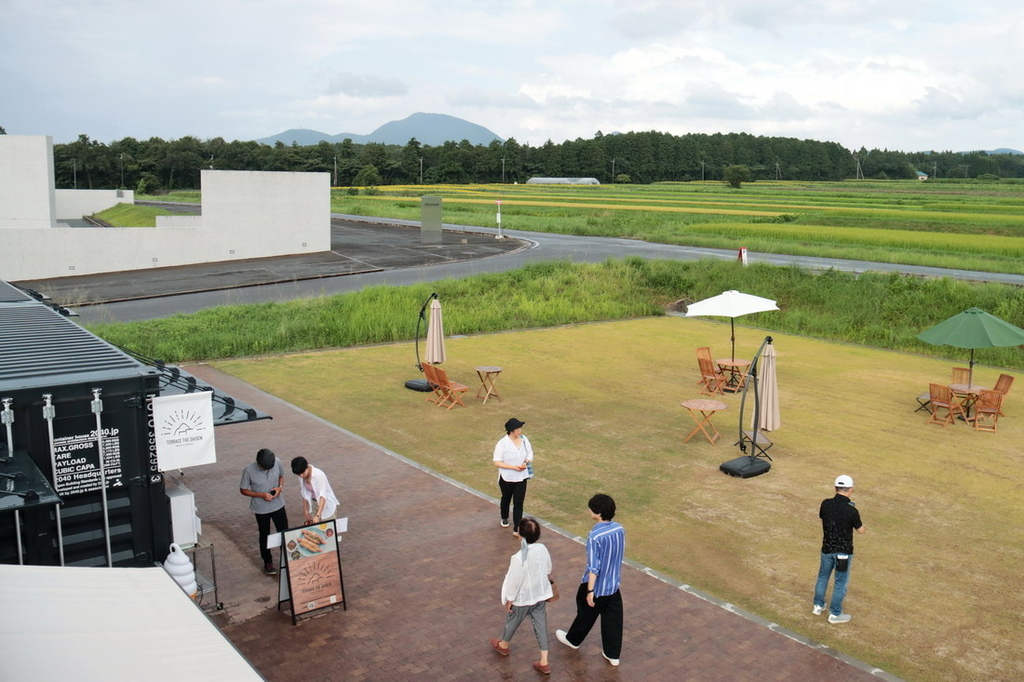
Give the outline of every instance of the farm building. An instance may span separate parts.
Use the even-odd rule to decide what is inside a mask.
[[[599,185],[600,183],[596,178],[588,177],[583,178],[557,177],[535,177],[527,180],[527,184],[552,184],[575,185]]]

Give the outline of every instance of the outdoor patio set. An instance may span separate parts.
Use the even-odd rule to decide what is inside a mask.
[[[928,392],[917,396],[918,408],[914,411],[930,410],[929,423],[944,427],[959,420],[972,424],[975,430],[996,432],[999,417],[1003,416],[1002,404],[1014,381],[1014,376],[1002,373],[992,389],[973,384],[974,350],[980,348],[1007,347],[1024,345],[1024,330],[978,308],[971,308],[919,334],[917,338],[934,345],[947,345],[971,350],[968,368],[957,367],[952,369],[951,379],[948,384],[930,383]]]

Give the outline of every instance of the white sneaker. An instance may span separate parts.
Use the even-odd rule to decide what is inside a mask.
[[[578,645],[574,645],[567,639],[567,635],[566,631],[560,630],[556,630],[555,634],[557,640],[572,649],[577,649],[580,647]],[[615,664],[617,665],[617,661]]]
[[[816,605],[814,605],[812,610],[812,614],[815,615],[819,615],[824,611],[825,607],[824,605],[820,606]]]
[[[829,623],[836,624],[849,622],[852,617],[850,614],[842,613],[839,615],[834,615],[830,614],[828,618]]]
[[[616,667],[619,666],[619,659],[613,659],[609,657],[602,651],[602,655],[611,665]]]

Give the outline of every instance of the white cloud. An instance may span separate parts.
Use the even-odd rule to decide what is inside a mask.
[[[8,0],[0,30],[0,80],[5,86],[0,122],[10,133],[51,134],[61,142],[83,133],[104,141],[129,136],[257,138],[298,126],[358,134],[421,110],[455,115],[532,145],[590,136],[597,131],[736,132],[835,140],[847,146],[903,149],[1019,147],[1024,131],[1024,84],[1014,71],[1024,59],[1024,5],[999,0],[896,2],[889,0],[563,0],[557,3],[515,0],[499,4],[467,0],[379,0],[373,3],[341,3],[334,0],[181,0],[172,7],[122,0]],[[117,102],[118,117],[89,102]]]

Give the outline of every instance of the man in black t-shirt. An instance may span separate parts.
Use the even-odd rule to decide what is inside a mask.
[[[823,539],[819,572],[815,590],[812,613],[817,616],[825,610],[825,596],[831,574],[835,573],[832,597],[829,606],[829,623],[844,623],[850,620],[851,616],[842,612],[842,603],[846,593],[853,553],[853,531],[862,534],[866,531],[853,501],[849,499],[853,488],[853,479],[846,475],[839,475],[835,481],[835,496],[822,501],[819,512],[823,530]]]

